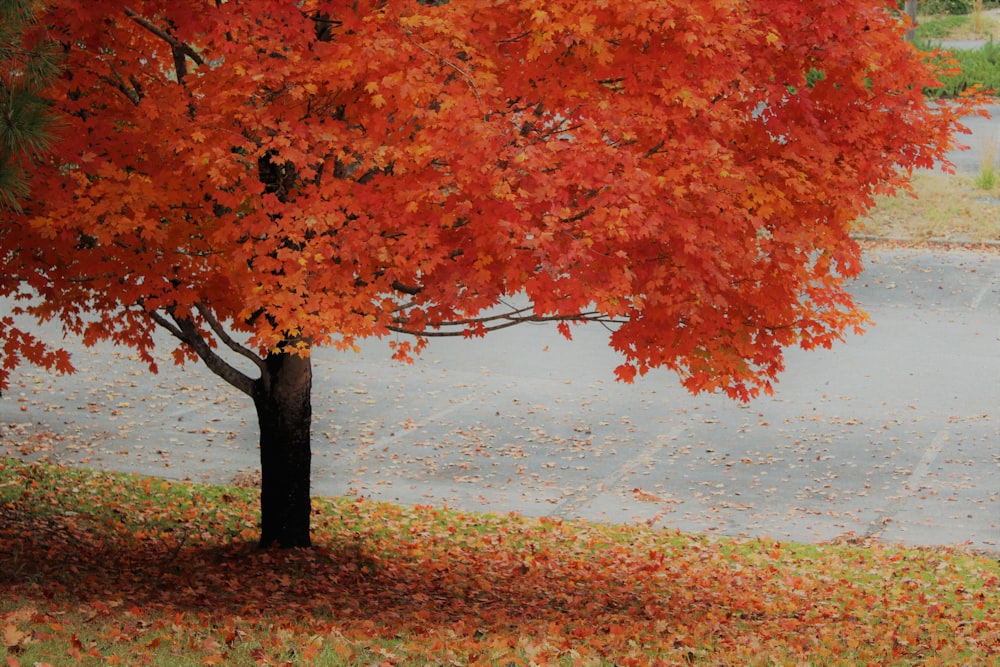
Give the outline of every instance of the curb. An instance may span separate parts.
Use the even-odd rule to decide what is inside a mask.
[[[877,244],[883,243],[888,244],[896,244],[915,248],[928,247],[944,249],[957,248],[970,250],[981,249],[993,251],[1000,250],[1000,240],[983,240],[979,241],[939,238],[921,239],[863,234],[851,234],[850,238],[856,241]]]

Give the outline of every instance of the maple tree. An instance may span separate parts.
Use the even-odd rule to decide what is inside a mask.
[[[406,361],[436,335],[476,336],[522,322],[554,321],[568,339],[573,324],[598,320],[611,328],[609,343],[624,356],[616,375],[626,382],[659,366],[675,371],[690,391],[723,391],[740,400],[768,390],[783,365],[783,348],[826,346],[866,321],[843,286],[861,267],[848,224],[871,207],[874,194],[905,184],[906,171],[942,160],[974,99],[930,105],[921,93],[938,75],[902,37],[905,24],[882,2],[855,0],[727,2],[546,0],[429,2],[52,0],[44,22],[65,48],[68,74],[49,92],[69,125],[58,159],[50,160],[32,201],[0,242],[12,274],[0,294],[21,296],[18,312],[60,322],[89,344],[103,339],[134,347],[153,369],[153,332],[160,326],[179,340],[176,361],[197,359],[253,400],[260,425],[262,544],[309,545],[310,348],[323,344],[351,349],[360,338],[392,336],[393,356]],[[33,362],[51,350],[21,347]]]

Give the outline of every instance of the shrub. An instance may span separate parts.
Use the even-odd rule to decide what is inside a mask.
[[[989,42],[979,49],[973,50],[954,50],[951,55],[957,60],[962,71],[955,76],[944,78],[942,87],[925,91],[930,97],[955,97],[963,91],[977,84],[982,85],[985,89],[1000,92],[1000,44]],[[931,43],[918,43],[918,47],[924,50],[931,50],[936,47]]]
[[[947,14],[969,14],[972,10],[972,0],[926,0],[919,5],[919,12],[924,15]]]

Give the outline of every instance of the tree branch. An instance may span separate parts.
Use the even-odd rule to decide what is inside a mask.
[[[429,55],[438,59],[440,63],[446,65],[454,70],[466,81],[467,85],[474,95],[481,108],[485,109],[481,96],[475,82],[467,72],[454,63],[435,53],[425,46],[414,39],[411,30],[404,28],[397,23],[397,25],[403,32],[406,38],[415,46]]]
[[[264,372],[265,366],[264,361],[250,349],[240,344],[232,338],[212,312],[202,303],[196,303],[196,308],[201,316],[203,317],[217,337],[232,351],[250,360],[259,368]]]
[[[598,322],[606,325],[617,324],[624,324],[626,320],[607,316],[599,312],[593,311],[563,315],[551,315],[545,316],[535,315],[530,308],[521,308],[502,314],[486,317],[433,323],[428,326],[433,330],[407,328],[404,320],[398,320],[399,324],[388,326],[391,332],[426,337],[451,337],[466,336],[473,325],[480,325],[479,332],[487,333],[526,323],[569,322]],[[520,315],[523,313],[532,313],[528,315]]]
[[[130,8],[124,8],[124,13],[136,23],[168,43],[172,51],[178,82],[182,82],[187,73],[185,57],[190,57],[197,65],[204,65],[205,61],[191,46],[179,40],[175,37],[146,19]]]
[[[423,289],[423,287],[407,285],[397,280],[390,285],[395,290],[410,295],[418,295]]]
[[[167,331],[174,337],[181,341],[186,343],[183,332],[172,322],[168,320],[156,311],[149,311],[149,315],[154,322]]]
[[[135,79],[130,77],[133,88],[129,89],[119,71],[111,64],[110,68],[115,78],[107,75],[98,75],[99,79],[104,81],[124,94],[134,105],[139,106],[143,96],[141,87]]]
[[[232,366],[215,352],[201,334],[191,319],[178,317],[168,308],[169,320],[158,312],[152,310],[149,314],[153,320],[180,341],[190,346],[211,371],[235,388],[247,395],[252,397],[255,380]]]
[[[659,142],[644,153],[643,157],[647,158],[651,157],[661,151],[666,142],[662,140]]]

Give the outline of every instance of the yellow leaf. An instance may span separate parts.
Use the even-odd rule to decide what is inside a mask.
[[[17,649],[25,643],[28,638],[28,634],[22,631],[12,624],[8,624],[3,627],[3,646],[9,651]]]

